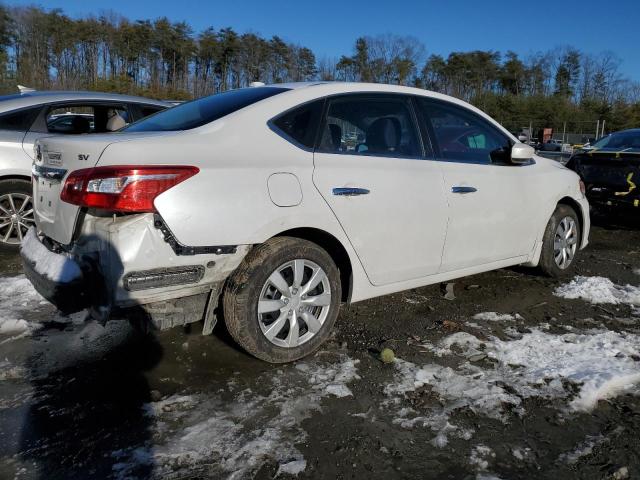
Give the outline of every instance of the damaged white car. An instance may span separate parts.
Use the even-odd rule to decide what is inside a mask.
[[[39,292],[66,313],[84,308],[101,320],[126,314],[161,328],[204,320],[203,333],[210,333],[217,318],[222,318],[234,339],[250,353],[271,363],[296,360],[316,350],[329,335],[342,302],[352,302],[503,267],[520,264],[539,266],[551,276],[567,272],[588,240],[589,209],[579,177],[556,162],[541,158],[488,116],[468,104],[443,95],[407,87],[351,83],[306,83],[256,87],[232,91],[189,102],[135,123],[118,134],[41,139],[36,143],[33,178],[36,230],[31,230],[21,247],[25,271]]]

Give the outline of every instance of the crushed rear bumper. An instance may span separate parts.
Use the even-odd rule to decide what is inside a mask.
[[[41,295],[64,313],[73,313],[89,307],[93,302],[91,291],[96,291],[98,288],[90,288],[93,276],[87,269],[82,267],[76,260],[68,255],[54,252],[47,248],[32,228],[27,234],[23,242],[20,250],[24,272],[26,276]]]
[[[151,213],[116,217],[95,216],[87,213],[82,220],[76,239],[68,246],[59,245],[46,237],[37,235],[34,228],[30,231],[21,248],[25,274],[39,293],[64,313],[72,313],[86,308],[97,320],[106,321],[114,313],[129,309],[152,311],[171,309],[172,324],[178,316],[175,307],[195,322],[203,318],[186,313],[201,307],[200,298],[220,289],[226,279],[239,265],[251,247],[247,245],[241,245],[228,252],[222,249],[194,248],[193,252],[176,251]]]

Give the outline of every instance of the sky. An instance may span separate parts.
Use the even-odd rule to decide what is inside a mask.
[[[167,17],[173,21],[187,21],[197,32],[211,26],[217,29],[230,26],[240,33],[254,32],[266,37],[278,35],[288,41],[311,48],[319,59],[325,56],[331,58],[352,53],[354,41],[360,36],[390,33],[414,36],[425,45],[427,55],[434,53],[446,56],[452,51],[493,50],[504,52],[511,50],[523,55],[569,45],[594,54],[604,51],[613,51],[622,62],[621,71],[633,80],[640,81],[640,56],[638,32],[640,28],[640,0],[611,0],[607,2],[590,0],[537,0],[528,2],[487,0],[414,0],[322,0],[318,1],[252,0],[199,1],[191,0],[112,0],[106,1],[80,0],[25,1],[5,0],[4,4],[17,5],[36,4],[46,8],[60,8],[73,17],[99,14],[111,10],[134,20]]]

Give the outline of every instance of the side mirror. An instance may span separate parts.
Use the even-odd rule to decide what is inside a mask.
[[[535,154],[534,148],[528,145],[521,143],[517,143],[512,146],[511,152],[511,163],[517,165],[527,164],[531,162]]]

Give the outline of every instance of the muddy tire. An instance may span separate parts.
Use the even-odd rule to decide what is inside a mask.
[[[27,180],[15,179],[0,180],[0,251],[7,252],[17,252],[19,248],[21,239],[26,232],[28,228],[34,224],[32,197],[32,189],[31,182]]]
[[[311,354],[328,338],[338,315],[341,296],[340,274],[334,262],[327,252],[317,245],[309,241],[288,237],[277,237],[253,248],[229,279],[223,295],[223,315],[228,330],[233,339],[246,351],[258,358],[271,363],[282,363],[294,361]]]
[[[540,262],[539,266],[543,273],[552,277],[561,277],[571,274],[575,267],[576,257],[579,251],[581,240],[581,232],[579,220],[575,211],[570,207],[566,205],[560,204],[556,208],[547,225],[544,235]]]

